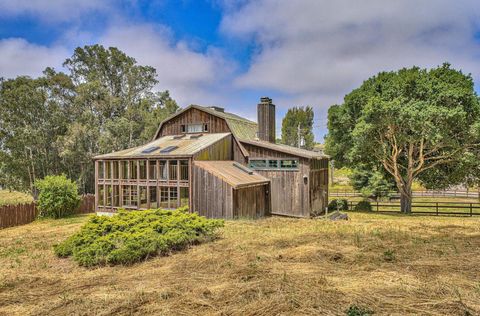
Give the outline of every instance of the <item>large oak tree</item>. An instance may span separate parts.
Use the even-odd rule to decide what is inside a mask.
[[[448,63],[430,70],[415,67],[392,72],[383,72],[365,81],[359,88],[354,90],[345,97],[343,104],[333,106],[329,109],[328,120],[329,132],[326,139],[327,151],[339,166],[347,166],[355,169],[357,165],[368,166],[373,169],[380,168],[392,176],[401,197],[401,211],[407,213],[411,212],[412,192],[412,184],[416,179],[431,187],[443,187],[464,182],[470,178],[475,178],[474,172],[479,160],[478,151],[480,144],[480,109],[479,100],[474,90],[474,84],[471,77],[451,68]]]

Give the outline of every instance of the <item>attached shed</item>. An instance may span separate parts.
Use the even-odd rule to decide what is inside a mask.
[[[270,214],[270,180],[254,172],[248,168],[234,161],[194,161],[192,173],[193,177],[192,207],[192,211],[196,212],[201,215],[211,218],[224,218],[228,219],[245,217],[252,218],[262,217]]]

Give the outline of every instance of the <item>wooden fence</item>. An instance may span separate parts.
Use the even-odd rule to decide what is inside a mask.
[[[480,199],[480,191],[454,190],[417,190],[412,192],[413,197],[443,197],[466,198],[476,198]],[[352,190],[347,190],[341,189],[337,190],[333,189],[335,190],[330,190],[329,195],[337,197],[361,197],[362,195],[360,192]],[[398,198],[400,197],[399,193],[395,191],[389,192],[382,192],[382,196],[389,196],[394,198]]]
[[[24,204],[10,205],[0,206],[0,229],[10,227],[27,224],[33,222],[38,215],[38,211],[35,201],[30,203]],[[83,196],[79,207],[75,213],[78,214],[84,214],[91,213],[95,212],[95,195],[89,194]]]
[[[444,202],[412,202],[412,214],[431,215],[452,215],[475,216],[480,215],[480,203]],[[371,202],[372,210],[373,212],[384,213],[401,213],[400,207],[399,203],[380,202]],[[358,202],[348,201],[348,209],[353,212]]]

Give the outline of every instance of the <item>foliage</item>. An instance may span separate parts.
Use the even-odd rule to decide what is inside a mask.
[[[367,200],[362,200],[357,203],[354,208],[355,211],[372,211],[372,207],[371,203]]]
[[[359,87],[346,96],[343,104],[333,106],[329,109],[328,120],[329,133],[326,139],[327,153],[331,155],[338,167],[346,166],[354,169],[359,165],[372,171],[378,170],[391,175],[401,195],[402,212],[411,212],[411,188],[414,181],[418,180],[427,187],[447,186],[465,182],[472,173],[475,165],[479,163],[479,155],[477,150],[480,145],[480,107],[479,100],[474,90],[472,78],[445,64],[430,70],[415,67],[394,72],[383,72],[367,80]]]
[[[353,304],[352,305],[351,304],[346,312],[346,315],[349,316],[369,316],[374,314],[373,310]]]
[[[328,205],[328,210],[330,211],[334,211],[338,210],[342,211],[344,210],[348,210],[348,201],[345,199],[335,199],[331,201],[330,202]]]
[[[92,156],[139,145],[152,138],[160,122],[168,116],[177,111],[178,107],[168,92],[153,92],[153,88],[156,83],[156,71],[153,67],[138,65],[136,61],[116,48],[111,47],[107,49],[99,44],[76,49],[73,55],[65,61],[64,65],[68,73],[57,72],[48,67],[41,76],[35,79],[22,76],[12,79],[0,81],[0,185],[21,191],[30,190],[34,196],[34,181],[51,174],[64,173],[79,184],[81,193],[94,192],[94,175]]]
[[[353,189],[361,192],[364,197],[382,198],[388,196],[389,192],[393,190],[394,188],[393,180],[391,176],[381,171],[377,170],[370,170],[367,168],[362,168],[357,166],[352,172],[349,177],[352,185]]]
[[[15,191],[3,190],[0,189],[0,206],[5,205],[11,205],[22,204],[31,203],[33,200],[32,196],[25,193]]]
[[[183,249],[190,245],[215,238],[217,229],[223,226],[223,221],[207,219],[194,213],[187,213],[187,207],[172,211],[168,210],[121,211],[116,215],[111,217],[105,216],[94,216],[82,227],[80,231],[53,248],[58,257],[72,257],[80,265],[84,266],[126,264],[130,264],[155,255],[166,255],[171,251]]]
[[[313,149],[314,144],[313,125],[314,119],[314,115],[313,108],[309,106],[305,107],[294,107],[289,109],[286,114],[282,122],[282,143],[288,145],[296,147],[298,146],[298,127],[300,124],[300,136],[304,141],[304,145],[301,147],[308,149]]]
[[[79,206],[81,199],[78,193],[78,186],[64,175],[59,176],[48,176],[41,180],[36,180],[35,184],[36,188],[40,191],[37,204],[40,211],[39,216],[42,217],[61,218],[72,214]]]

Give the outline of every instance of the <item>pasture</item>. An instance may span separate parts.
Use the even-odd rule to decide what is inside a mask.
[[[334,222],[317,219],[297,219],[274,217],[257,220],[227,221],[220,239],[212,243],[202,244],[166,257],[156,257],[131,266],[104,267],[91,269],[79,267],[73,260],[56,258],[51,247],[75,233],[88,217],[84,215],[58,220],[43,220],[22,226],[0,230],[0,315],[89,314],[149,314],[256,315],[300,314],[309,315],[345,315],[349,308],[356,307],[372,311],[379,315],[400,315],[411,314],[434,315],[476,315],[480,313],[480,276],[479,272],[480,252],[480,218],[388,215],[349,212],[350,221]]]

